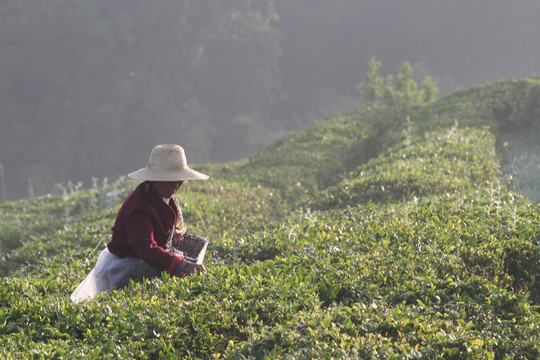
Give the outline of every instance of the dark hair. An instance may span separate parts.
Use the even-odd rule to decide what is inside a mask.
[[[144,187],[144,188],[145,193],[149,193],[148,194],[153,192],[154,190],[154,189],[150,181],[146,181],[146,183]]]

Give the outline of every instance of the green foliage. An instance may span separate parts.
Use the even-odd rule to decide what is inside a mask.
[[[368,63],[369,67],[369,71],[364,75],[364,81],[357,86],[357,90],[360,92],[362,99],[363,103],[367,106],[375,107],[379,105],[379,100],[383,94],[383,84],[384,80],[379,74],[379,69],[382,64],[380,61],[376,61],[375,57],[372,57]]]
[[[412,145],[407,145],[407,140],[387,150],[378,157],[364,164],[341,183],[328,189],[324,196],[316,198],[314,205],[319,208],[354,206],[361,203],[396,201],[408,201],[417,197],[442,194],[455,194],[478,188],[497,181],[500,173],[494,149],[495,138],[485,129],[458,129],[457,125],[450,129],[435,133],[429,133],[420,141],[413,141]]]
[[[303,131],[292,133],[286,138],[249,158],[231,177],[240,181],[245,181],[262,186],[273,188],[282,194],[293,203],[305,197],[309,197],[316,189],[326,187],[338,181],[341,174],[376,154],[378,150],[376,146],[370,147],[380,130],[372,124],[362,120],[361,112],[330,119],[311,125]]]
[[[436,84],[431,76],[425,76],[422,83],[423,89],[419,91],[417,83],[413,80],[413,69],[409,62],[403,62],[398,74],[395,79],[392,74],[387,75],[385,81],[379,74],[379,70],[382,63],[376,60],[373,56],[368,64],[369,70],[364,77],[364,81],[357,86],[357,90],[360,92],[364,106],[370,108],[377,107],[381,102],[386,106],[400,108],[428,104],[436,100],[438,90]]]
[[[430,103],[436,100],[439,91],[435,82],[431,76],[426,76],[422,81],[423,90],[422,88],[421,93],[420,97],[421,96],[422,97],[421,101],[426,104]]]
[[[394,87],[396,94],[396,103],[406,105],[415,105],[420,103],[421,99],[417,84],[413,79],[413,71],[412,67],[409,62],[403,62],[398,74],[396,78],[396,82]]]
[[[492,106],[493,116],[500,124],[501,130],[511,132],[518,132],[536,127],[537,129],[540,117],[540,80],[536,79],[531,79],[528,81],[520,81],[508,82],[503,86],[498,87],[493,90]]]
[[[496,83],[459,92],[416,109],[390,109],[386,107],[328,118],[286,138],[250,158],[231,164],[207,164],[196,168],[211,175],[207,182],[187,182],[178,194],[188,229],[211,240],[205,261],[208,275],[178,279],[167,276],[131,281],[127,287],[76,305],[68,296],[93,267],[108,238],[115,215],[123,199],[136,184],[124,180],[82,191],[69,186],[62,196],[43,197],[0,205],[2,250],[0,289],[0,358],[60,358],[221,359],[346,358],[385,359],[418,358],[478,359],[538,359],[540,335],[539,294],[540,254],[540,206],[505,187],[503,157],[497,155],[500,121],[492,96],[500,100],[531,88],[530,80]]]

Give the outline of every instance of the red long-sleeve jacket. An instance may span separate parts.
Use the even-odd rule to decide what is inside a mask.
[[[171,275],[184,259],[168,253],[165,249],[166,242],[171,231],[177,226],[178,212],[176,201],[172,199],[168,204],[154,192],[148,193],[144,191],[147,182],[143,182],[127,197],[119,211],[112,230],[112,239],[107,245],[110,252],[120,257],[136,257],[140,258],[157,271],[166,271]]]

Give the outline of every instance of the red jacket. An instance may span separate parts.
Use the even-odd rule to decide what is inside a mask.
[[[154,192],[148,193],[144,190],[147,182],[143,182],[127,197],[119,211],[112,230],[112,240],[107,245],[110,252],[121,257],[136,257],[140,258],[157,271],[167,271],[170,275],[184,259],[168,253],[165,249],[166,242],[171,231],[177,226],[178,210],[176,202],[173,197],[168,205]]]

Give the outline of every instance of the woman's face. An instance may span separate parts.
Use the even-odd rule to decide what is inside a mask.
[[[164,198],[171,198],[177,191],[181,186],[183,183],[183,181],[154,181],[152,182],[151,182],[154,189],[158,194],[159,195]]]

